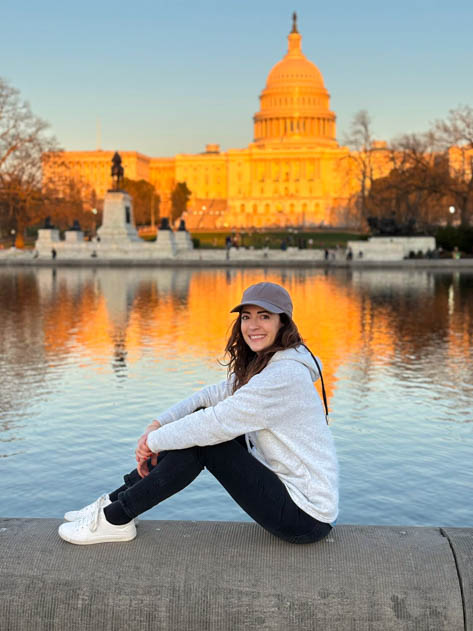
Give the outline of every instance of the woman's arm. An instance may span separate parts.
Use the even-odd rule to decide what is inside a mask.
[[[205,408],[213,406],[224,399],[231,394],[233,380],[230,378],[219,383],[205,387],[169,408],[159,415],[159,419],[161,426],[175,421],[191,413],[200,408]]]
[[[157,464],[157,453],[150,450],[147,443],[148,434],[158,429],[167,423],[171,423],[196,411],[215,404],[224,399],[231,392],[232,380],[225,380],[217,384],[208,386],[193,394],[182,401],[169,408],[159,416],[159,420],[153,421],[145,430],[139,440],[135,453],[136,460],[138,464],[137,469],[140,476],[144,477],[149,474],[147,463],[148,459],[151,458],[151,465]]]
[[[147,460],[151,457],[151,464],[156,466],[158,455],[150,450],[147,444],[147,440],[148,434],[160,428],[161,424],[155,419],[145,430],[145,431],[138,441],[138,445],[135,451],[135,455],[137,463],[137,471],[141,477],[145,477],[149,472],[147,464]]]
[[[283,366],[271,364],[234,393],[215,405],[188,415],[149,434],[147,440],[148,447],[154,452],[162,450],[182,449],[197,445],[209,445],[221,443],[243,434],[268,427],[285,419],[285,410],[288,392],[293,385],[291,373]]]

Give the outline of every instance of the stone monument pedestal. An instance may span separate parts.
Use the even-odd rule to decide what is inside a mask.
[[[132,243],[142,242],[138,235],[134,224],[132,200],[129,194],[123,191],[108,191],[104,200],[103,221],[101,227],[97,230],[97,234],[100,240],[101,246],[109,245],[113,247],[127,246]]]
[[[84,233],[80,230],[69,230],[65,232],[65,243],[67,244],[76,245],[84,242]]]
[[[178,230],[174,233],[176,248],[178,252],[193,250],[193,245],[192,240],[188,231],[186,230],[185,221],[181,220]]]
[[[159,227],[155,244],[155,250],[157,251],[158,257],[162,258],[167,257],[175,257],[177,250],[175,236],[169,224],[169,218],[165,216],[161,218],[161,223]]]
[[[44,228],[38,230],[38,238],[35,244],[35,248],[39,255],[40,256],[44,256],[51,257],[51,252],[53,249],[57,249],[57,247],[60,242],[59,230],[54,228]]]

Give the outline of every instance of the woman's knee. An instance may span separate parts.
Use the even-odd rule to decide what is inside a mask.
[[[197,447],[192,447],[185,449],[159,452],[157,462],[155,465],[151,464],[151,457],[147,462],[149,474],[151,474],[159,469],[162,469],[162,465],[165,459],[171,456],[169,460],[173,462],[171,466],[176,466],[176,463],[187,464],[201,464],[198,456]],[[127,487],[131,487],[142,480],[142,479],[137,470],[137,468],[124,476],[124,480]]]

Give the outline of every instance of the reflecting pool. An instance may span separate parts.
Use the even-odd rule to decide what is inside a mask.
[[[331,423],[340,461],[341,503],[339,523],[472,526],[473,520],[471,467],[473,416],[473,274],[456,272],[348,270],[252,269],[238,270],[189,269],[0,268],[0,466],[1,470],[0,515],[4,517],[61,517],[66,510],[78,508],[121,484],[121,475],[134,467],[134,446],[144,427],[166,407],[207,384],[225,377],[222,352],[234,314],[229,313],[248,285],[265,279],[284,284],[294,299],[294,317],[309,347],[322,359],[331,412]],[[248,519],[206,471],[187,489],[147,513],[145,517],[159,519],[232,520]]]

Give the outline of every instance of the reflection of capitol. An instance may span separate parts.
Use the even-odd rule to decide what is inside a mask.
[[[301,38],[294,18],[293,28],[288,37],[288,52],[271,70],[260,96],[260,109],[254,116],[253,142],[246,148],[221,151],[218,144],[207,144],[205,152],[198,154],[181,154],[168,158],[146,156],[135,151],[120,151],[127,177],[134,180],[146,180],[152,184],[161,198],[161,215],[168,215],[170,194],[177,182],[185,182],[192,193],[186,218],[189,230],[219,228],[299,225],[304,226],[334,225],[346,221],[345,214],[350,196],[357,190],[357,178],[350,170],[353,166],[347,147],[340,147],[336,141],[335,114],[330,109],[330,98],[320,71],[302,52]],[[61,153],[60,157],[82,188],[85,201],[95,205],[97,199],[102,199],[110,184],[110,167],[113,151],[77,151]],[[58,181],[58,168],[52,156],[44,161],[45,180]],[[385,152],[381,151],[375,170],[385,174]]]
[[[146,357],[154,362],[164,359],[178,362],[189,357],[213,366],[221,359],[230,324],[234,316],[228,312],[239,301],[244,288],[263,279],[283,284],[293,296],[296,321],[309,346],[322,359],[329,392],[333,393],[338,369],[351,357],[363,357],[362,370],[370,366],[391,363],[400,357],[408,363],[412,357],[427,353],[434,358],[445,343],[451,356],[467,356],[472,341],[471,296],[462,290],[462,281],[447,275],[416,274],[405,292],[396,273],[380,282],[376,273],[344,273],[328,275],[319,271],[284,270],[263,272],[259,270],[204,270],[194,271],[183,269],[135,270],[117,269],[70,269],[58,268],[19,272],[17,284],[8,282],[7,271],[0,275],[3,300],[0,304],[0,353],[4,360],[10,356],[20,372],[40,359],[44,369],[70,357],[98,372],[111,365],[118,374],[126,375],[126,368]],[[33,350],[11,354],[11,339],[15,336]]]
[[[155,358],[177,359],[189,356],[202,357],[204,361],[216,364],[217,359],[223,359],[223,350],[234,315],[228,312],[239,300],[245,287],[262,279],[261,271],[193,272],[185,269],[159,270],[151,273],[134,270],[100,269],[88,272],[59,269],[53,276],[51,269],[38,270],[44,313],[44,341],[46,354],[50,357],[78,352],[100,370],[103,365],[112,363],[119,373],[125,367],[119,365],[141,360],[144,351],[154,353]],[[356,349],[360,326],[357,316],[357,301],[347,297],[343,289],[329,282],[323,274],[312,274],[304,279],[299,272],[286,271],[266,273],[265,279],[284,284],[293,295],[297,323],[308,344],[323,360],[328,389],[332,389],[332,377],[344,355],[344,349]]]

